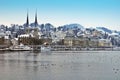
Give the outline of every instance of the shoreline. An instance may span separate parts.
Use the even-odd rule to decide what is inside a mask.
[[[69,51],[120,51],[120,47],[114,48],[62,48],[58,47],[60,48],[56,47],[58,48],[51,48],[50,52],[51,51],[56,52]],[[6,48],[4,49],[0,49],[0,51],[42,51],[39,49],[40,50],[36,50],[30,49],[31,50],[19,49],[12,49]]]

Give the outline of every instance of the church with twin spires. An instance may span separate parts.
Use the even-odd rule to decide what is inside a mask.
[[[29,15],[27,11],[27,18],[25,28],[25,33],[30,35],[32,33],[33,36],[37,38],[39,38],[40,35],[39,34],[40,30],[37,19],[37,12],[36,10],[35,17],[34,27],[31,27],[29,24]]]
[[[34,26],[30,26],[29,21],[29,15],[27,11],[27,18],[26,23],[24,28],[25,30],[25,34],[19,35],[18,38],[18,44],[22,44],[21,43],[25,45],[40,45],[45,43],[46,42],[51,43],[52,41],[52,39],[47,39],[49,38],[44,39],[46,38],[41,38],[42,32],[41,34],[40,28],[38,24],[37,17],[37,12],[36,10],[35,16],[35,20],[34,24],[33,22]]]

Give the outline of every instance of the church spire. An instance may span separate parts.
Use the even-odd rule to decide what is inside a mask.
[[[27,16],[26,27],[29,27],[29,19],[28,10],[27,12]]]
[[[38,24],[37,19],[37,11],[36,9],[35,18],[35,26],[36,28]]]

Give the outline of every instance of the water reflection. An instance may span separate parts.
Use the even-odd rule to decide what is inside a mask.
[[[45,53],[35,52],[31,52],[27,51],[29,52],[1,52],[0,55],[0,80],[41,80],[39,79],[44,80],[118,80],[120,79],[119,74],[120,76],[120,56],[119,51],[108,52],[106,51],[98,51],[100,52],[95,51],[87,52],[89,51],[73,52],[74,51],[68,52],[59,52]]]

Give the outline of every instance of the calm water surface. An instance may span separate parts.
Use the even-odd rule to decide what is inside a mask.
[[[120,51],[85,51],[75,52],[70,51],[66,52],[60,52],[42,53],[24,52],[0,52],[0,80],[120,80]]]

